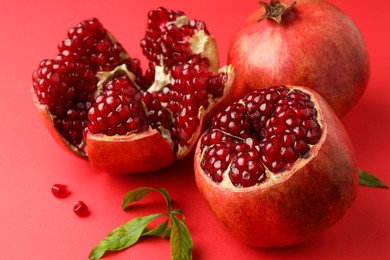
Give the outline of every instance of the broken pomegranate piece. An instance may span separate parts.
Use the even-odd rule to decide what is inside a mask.
[[[291,86],[278,86],[265,89],[259,89],[247,94],[244,98],[231,104],[213,117],[210,127],[199,140],[195,153],[194,168],[196,182],[200,192],[217,218],[235,237],[247,244],[263,247],[280,247],[301,243],[336,223],[345,213],[352,204],[356,196],[358,181],[356,157],[350,140],[343,126],[329,105],[315,92],[305,87]]]
[[[39,67],[33,74],[33,94],[36,105],[45,123],[56,140],[69,150],[80,156],[88,159],[93,167],[112,173],[132,173],[152,171],[166,166],[190,153],[200,134],[214,113],[229,101],[234,71],[232,67],[228,66],[218,69],[218,58],[215,42],[203,22],[189,19],[182,11],[175,12],[161,7],[148,13],[148,28],[141,42],[143,52],[149,60],[149,67],[143,76],[137,59],[131,58],[123,48],[96,18],[83,21],[69,31],[66,39],[60,42],[56,59],[42,61]]]

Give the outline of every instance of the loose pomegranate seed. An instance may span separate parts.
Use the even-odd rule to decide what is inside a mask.
[[[67,186],[62,184],[54,184],[51,189],[52,194],[56,197],[59,198],[63,198],[67,197],[70,193]]]
[[[213,118],[209,132],[201,140],[201,148],[205,151],[201,166],[205,173],[218,183],[223,180],[221,172],[229,171],[229,177],[233,185],[240,187],[246,187],[253,186],[267,179],[266,168],[273,173],[277,174],[286,170],[298,160],[307,158],[310,151],[310,146],[316,144],[322,136],[322,129],[317,120],[317,112],[312,101],[308,95],[299,90],[291,90],[284,85],[255,91],[246,96],[242,101],[234,103],[218,114]],[[219,153],[229,160],[230,168],[228,169],[216,152],[223,147],[224,151]]]
[[[89,215],[89,210],[87,206],[83,201],[79,200],[74,205],[73,210],[77,216],[84,217]]]

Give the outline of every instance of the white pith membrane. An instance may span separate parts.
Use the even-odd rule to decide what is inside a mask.
[[[242,186],[235,186],[232,182],[229,175],[231,165],[234,161],[234,159],[239,152],[236,152],[232,158],[226,169],[222,174],[222,181],[220,182],[213,180],[210,174],[205,173],[203,168],[198,164],[198,166],[201,170],[201,175],[207,182],[220,188],[225,188],[233,192],[241,192],[244,188],[247,192],[254,189],[265,188],[274,185],[277,183],[285,181],[316,156],[327,136],[327,128],[324,122],[322,112],[319,108],[318,103],[314,96],[309,92],[306,91],[298,86],[292,86],[284,85],[290,89],[286,96],[293,90],[298,90],[310,96],[310,101],[314,102],[314,108],[316,112],[316,120],[319,125],[322,132],[321,136],[317,143],[313,144],[306,143],[309,147],[308,157],[304,158],[299,157],[294,163],[290,164],[283,171],[275,173],[268,169],[268,167],[259,159],[265,170],[266,180],[251,186],[246,187]],[[196,162],[201,163],[208,148],[212,147],[216,144],[211,145],[206,145],[202,148],[198,147],[201,151]],[[221,130],[218,130],[221,132],[228,136],[232,137],[245,143],[244,139],[240,137],[234,136]],[[260,145],[255,145],[256,150],[257,150],[261,156]],[[243,99],[236,102],[245,105],[245,103]],[[267,128],[270,120],[268,120],[266,128]]]

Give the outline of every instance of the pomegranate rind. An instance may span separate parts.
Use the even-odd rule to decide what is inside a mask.
[[[131,133],[124,135],[106,136],[108,135],[87,133],[86,138],[86,149],[89,160],[92,167],[105,172],[113,174],[124,174],[148,172],[163,168],[173,163],[175,157],[171,146],[164,138],[158,130],[150,129],[140,133]]]
[[[54,124],[53,120],[53,116],[49,110],[48,106],[43,104],[39,102],[34,90],[32,88],[31,90],[34,104],[37,109],[39,116],[41,119],[44,125],[48,130],[54,140],[65,150],[78,157],[85,159],[87,159],[87,156],[84,150],[84,144],[80,144],[80,148],[74,145],[69,142],[59,133]]]
[[[301,85],[309,86],[324,97],[339,117],[346,115],[357,103],[362,96],[368,84],[370,72],[370,63],[367,48],[361,33],[348,16],[332,4],[326,1],[300,0],[294,6],[295,11],[300,18],[294,20],[289,24],[282,23],[278,24],[274,21],[265,19],[259,22],[259,18],[265,14],[265,8],[261,6],[251,14],[247,18],[233,37],[229,47],[227,62],[237,67],[234,98],[239,100],[247,93],[256,89],[279,84]],[[302,34],[306,37],[295,37]]]
[[[199,141],[196,148],[194,162],[195,180],[200,193],[224,228],[239,240],[246,244],[261,247],[283,247],[301,243],[317,235],[337,222],[342,218],[354,202],[357,192],[358,184],[357,163],[352,144],[342,124],[328,104],[317,94],[302,87],[293,87],[311,95],[310,96],[319,114],[318,118],[323,130],[322,136],[319,142],[311,148],[309,159],[303,159],[297,163],[287,172],[282,173],[284,177],[269,184],[254,186],[246,188],[236,188],[232,185],[226,185],[226,181],[219,183],[214,182],[205,174],[200,166],[202,155]]]

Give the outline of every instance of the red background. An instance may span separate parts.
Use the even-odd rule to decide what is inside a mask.
[[[226,63],[228,45],[233,33],[246,16],[259,5],[256,0],[235,1],[209,0],[185,1],[174,0],[164,1],[122,1],[118,0],[64,1],[5,1],[0,8],[0,99],[0,125],[0,169],[1,173],[0,192],[0,259],[87,259],[90,249],[100,241],[109,231],[135,217],[165,210],[163,199],[157,195],[152,195],[126,213],[120,209],[122,196],[129,190],[142,186],[165,187],[174,199],[176,206],[184,211],[194,244],[194,259],[313,259],[348,259],[383,259],[390,256],[390,190],[360,187],[356,202],[343,219],[333,227],[315,239],[301,245],[283,249],[267,250],[249,247],[239,243],[220,227],[199,194],[194,183],[191,156],[166,169],[149,174],[128,176],[113,176],[91,169],[88,163],[69,154],[56,144],[42,124],[34,107],[30,92],[31,74],[41,59],[55,57],[57,43],[64,38],[68,28],[87,18],[97,17],[125,47],[132,56],[138,57],[146,64],[142,57],[139,42],[144,33],[147,11],[162,5],[168,8],[185,11],[190,17],[204,20],[218,42],[222,66]],[[331,0],[353,19],[364,35],[371,59],[371,78],[364,96],[359,103],[343,120],[355,146],[360,167],[376,175],[389,185],[390,109],[390,53],[388,32],[389,22],[386,13],[390,6],[389,1],[379,0],[369,4],[365,1],[352,1]],[[146,240],[123,252],[108,255],[105,259],[170,259],[169,241],[158,238]],[[91,209],[91,216],[79,219],[72,211],[73,202],[80,199],[85,201]],[[54,183],[67,184],[73,193],[66,199],[56,199],[49,190]]]

